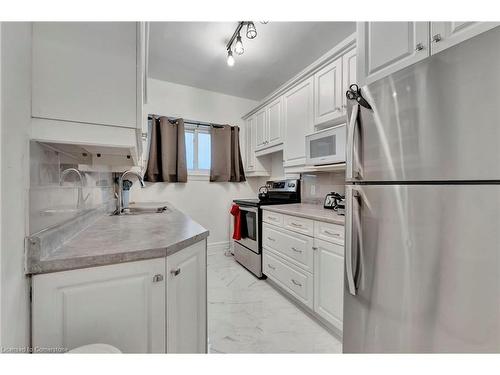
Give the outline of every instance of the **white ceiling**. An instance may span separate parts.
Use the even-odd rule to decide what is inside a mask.
[[[258,35],[252,41],[242,35],[245,52],[240,56],[234,54],[236,62],[232,68],[226,64],[227,53],[225,47],[236,27],[238,22],[152,22],[150,29],[150,77],[259,101],[355,31],[355,22],[270,22],[266,24],[255,22]],[[245,26],[242,34],[246,33]]]

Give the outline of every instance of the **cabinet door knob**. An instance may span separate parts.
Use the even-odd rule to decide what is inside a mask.
[[[176,268],[178,269],[172,270],[170,271],[173,276],[176,276],[180,274],[181,273],[181,269],[180,268]]]
[[[153,276],[153,282],[159,282],[163,281],[164,278],[162,274],[157,274]]]
[[[432,41],[432,42],[436,43],[442,40],[442,38],[441,34],[435,34],[434,36],[433,34]]]
[[[318,247],[314,246],[313,245],[312,250],[316,250],[314,251],[318,250]]]
[[[421,43],[417,43],[415,49],[415,51],[422,51],[424,49],[424,45]]]

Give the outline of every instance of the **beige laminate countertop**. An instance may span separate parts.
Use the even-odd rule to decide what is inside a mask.
[[[314,204],[302,203],[297,203],[295,204],[271,205],[262,207],[263,210],[301,217],[309,219],[314,220],[331,223],[335,224],[344,225],[345,221],[345,217],[341,215],[338,215],[335,211],[323,208],[323,206]]]
[[[146,213],[135,215],[128,215],[112,216],[108,214],[101,214],[87,224],[75,235],[64,240],[58,240],[69,228],[58,228],[58,232],[48,231],[29,238],[28,241],[34,240],[35,245],[29,248],[27,255],[26,273],[33,274],[61,271],[155,258],[166,257],[208,237],[209,231],[180,211],[169,205],[167,213]]]

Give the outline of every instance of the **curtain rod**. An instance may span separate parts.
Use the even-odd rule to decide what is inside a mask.
[[[185,124],[200,126],[210,127],[213,126],[217,128],[221,128],[224,126],[223,125],[207,123],[207,122],[194,121],[192,120],[183,119]],[[151,115],[152,114],[148,115],[148,120],[152,119],[153,116],[158,117],[156,118],[162,117],[166,117],[170,120],[175,120],[178,118],[165,116],[154,115],[155,114]]]

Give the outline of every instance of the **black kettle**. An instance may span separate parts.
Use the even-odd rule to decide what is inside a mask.
[[[258,196],[259,200],[265,200],[269,199],[269,195],[268,188],[265,186],[261,186],[259,189],[259,191]]]

